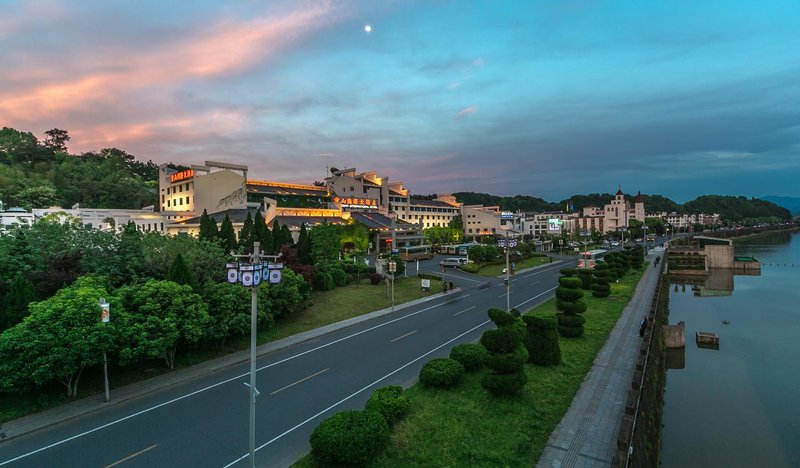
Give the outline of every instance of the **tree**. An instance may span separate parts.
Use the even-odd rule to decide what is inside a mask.
[[[331,224],[324,223],[313,228],[310,233],[312,248],[311,252],[314,263],[317,264],[323,262],[332,262],[338,260],[339,250],[341,245],[338,226]]]
[[[235,250],[236,246],[236,240],[235,231],[231,221],[227,214],[226,214],[221,224],[218,236],[222,243],[225,252],[229,253]]]
[[[273,237],[260,211],[257,211],[253,220],[253,241],[258,241],[260,244],[261,251],[270,254],[273,252]],[[250,245],[250,251],[252,251],[252,245]]]
[[[628,231],[631,238],[643,238],[643,231],[642,227],[645,226],[643,222],[636,219],[630,219],[628,223]]]
[[[489,352],[485,359],[485,364],[492,372],[486,375],[481,382],[482,386],[495,396],[520,394],[527,381],[524,366],[529,357],[528,352],[522,342],[525,332],[525,325],[518,316],[500,309],[493,308],[488,311],[489,316],[498,328],[487,331],[481,337],[480,342]]]
[[[565,337],[579,337],[583,335],[585,320],[583,316],[579,315],[586,311],[586,303],[580,300],[584,294],[580,289],[582,283],[580,279],[574,276],[576,270],[562,269],[561,272],[563,276],[559,278],[559,286],[556,290],[556,307],[559,312],[557,316],[559,333]]]
[[[280,283],[276,284],[266,284],[261,286],[258,291],[259,298],[259,302],[265,304],[266,310],[276,319],[281,319],[286,318],[306,305],[310,298],[311,288],[302,276],[296,274],[291,270],[285,268],[282,273],[282,279]]]
[[[206,209],[204,209],[201,215],[200,222],[199,239],[207,241],[212,242],[219,237],[219,232],[215,220],[209,216]]]
[[[22,322],[0,334],[0,390],[8,392],[34,386],[41,386],[56,380],[65,386],[69,397],[76,397],[80,377],[85,368],[102,362],[104,352],[114,352],[117,318],[122,309],[117,298],[108,294],[101,279],[86,276],[80,279],[70,286],[61,290],[53,297],[30,305],[30,313]],[[99,301],[102,296],[111,304],[111,323],[101,323]]]
[[[242,336],[247,335],[250,329],[251,311],[251,299],[249,291],[240,285],[227,283],[207,283],[203,290],[204,300],[207,305],[211,323],[208,330],[208,337],[217,341],[220,347],[224,346],[226,339],[231,336]],[[259,323],[271,323],[271,317],[266,310],[269,304],[259,300],[257,314]]]
[[[54,188],[49,185],[40,185],[42,186],[30,187],[25,189],[18,193],[14,199],[17,205],[29,210],[36,208],[47,208],[60,205],[60,200]]]
[[[666,228],[664,222],[661,218],[651,217],[647,217],[649,218],[645,218],[645,223],[648,227],[648,231],[655,234],[659,236],[663,236],[666,232]]]
[[[26,314],[29,303],[35,300],[36,296],[33,285],[19,272],[10,285],[7,293],[0,298],[0,332],[22,321]]]
[[[127,286],[119,290],[129,311],[121,317],[120,330],[121,334],[120,361],[122,365],[143,358],[163,358],[167,366],[172,370],[175,365],[175,356],[180,345],[196,343],[207,336],[207,330],[212,321],[200,296],[192,291],[191,287],[168,281],[149,280],[142,285]]]
[[[242,229],[239,236],[239,246],[242,250],[246,252],[250,252],[252,248],[253,240],[253,219],[248,210],[248,212],[244,221]]]
[[[448,227],[457,231],[463,234],[464,229],[463,228],[463,218],[461,214],[459,214],[452,218],[448,224]]]
[[[311,238],[306,228],[305,222],[301,226],[297,243],[297,255],[298,259],[302,264],[309,265],[313,264]]]
[[[189,269],[182,255],[179,252],[175,257],[168,271],[166,279],[175,283],[192,287],[193,291],[198,289],[197,280]]]
[[[59,152],[66,153],[67,151],[66,142],[70,140],[70,137],[67,131],[55,128],[45,132],[46,137],[44,141],[44,146],[50,149],[54,152]]]
[[[606,262],[598,262],[594,269],[592,285],[592,296],[600,298],[608,297],[610,294],[610,282],[614,274],[611,270],[611,266]]]
[[[556,317],[550,316],[545,316],[523,315],[522,318],[526,325],[526,332],[523,342],[529,353],[529,362],[539,365],[546,366],[550,366],[560,364],[561,360],[560,346],[559,346]]]

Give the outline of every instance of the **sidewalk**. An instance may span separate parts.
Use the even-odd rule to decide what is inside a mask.
[[[551,435],[536,467],[543,468],[576,467],[609,467],[617,450],[616,440],[623,416],[625,404],[641,340],[638,332],[641,318],[648,313],[658,278],[658,269],[653,267],[652,263],[656,256],[663,256],[663,249],[651,250],[647,258],[651,263],[646,269],[631,300],[624,310],[599,353],[567,412]]]
[[[112,407],[119,404],[192,379],[201,377],[250,360],[249,348],[192,366],[148,379],[119,388],[111,388],[111,401],[107,403],[103,401],[103,394],[95,395],[62,405],[34,414],[0,424],[0,447],[2,442],[70,419]],[[447,293],[436,294],[395,306],[393,311],[390,307],[311,330],[258,346],[257,353],[258,357],[299,343],[422,303],[448,296],[456,296],[463,290],[459,287]]]

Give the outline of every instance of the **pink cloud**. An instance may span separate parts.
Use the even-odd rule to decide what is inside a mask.
[[[460,119],[475,113],[478,111],[479,107],[475,105],[474,105],[464,109],[457,113],[456,118]]]

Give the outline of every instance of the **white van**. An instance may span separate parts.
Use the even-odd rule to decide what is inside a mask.
[[[455,268],[463,266],[467,262],[466,258],[447,258],[439,263],[441,267],[450,267]]]

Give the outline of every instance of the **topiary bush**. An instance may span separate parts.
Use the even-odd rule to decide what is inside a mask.
[[[572,277],[576,275],[577,273],[577,269],[573,268],[564,268],[559,270],[559,273],[565,277]]]
[[[558,339],[557,322],[556,317],[546,317],[530,315],[525,315],[522,318],[526,325],[527,332],[522,342],[528,351],[530,363],[545,366],[550,366],[560,364],[561,360],[560,348]],[[572,316],[582,319],[584,318],[578,315]]]
[[[482,386],[495,396],[519,394],[528,380],[524,370],[524,365],[528,358],[528,351],[522,344],[525,328],[524,322],[513,314],[499,309],[489,309],[489,316],[499,328],[486,331],[481,338],[481,344],[489,351],[484,361],[491,371],[482,379]]]
[[[565,337],[578,337],[583,335],[583,320],[579,320],[569,319],[586,311],[587,306],[581,299],[585,293],[579,289],[582,284],[581,279],[576,277],[567,276],[559,278],[559,286],[556,290],[556,307],[559,311],[557,317],[559,333]]]
[[[593,270],[589,268],[583,268],[577,270],[577,275],[579,279],[580,277],[581,283],[581,289],[586,290],[590,290],[592,286]]]
[[[604,263],[598,263],[595,268],[592,289],[592,296],[600,298],[604,298],[610,296],[610,283],[612,279],[612,273],[609,266]]]
[[[335,268],[330,270],[331,277],[335,287],[341,287],[347,285],[347,276],[346,272],[342,269],[338,268]]]
[[[422,385],[426,387],[451,387],[457,385],[461,380],[465,371],[463,365],[459,362],[455,360],[446,358],[439,358],[428,361],[422,368],[419,375],[419,380]]]
[[[376,273],[371,273],[369,277],[371,284],[376,285],[380,284],[383,280],[384,279],[383,275]]]
[[[411,405],[409,400],[404,394],[403,388],[399,386],[386,386],[375,390],[368,400],[365,406],[365,410],[370,411],[375,411],[382,415],[390,426],[409,411]]]
[[[462,364],[466,372],[472,372],[480,369],[484,366],[485,358],[489,355],[485,347],[479,344],[471,343],[456,345],[451,351],[450,358],[459,362]]]
[[[349,410],[335,414],[321,422],[311,435],[310,440],[313,455],[323,463],[334,464],[343,464],[364,466],[371,462],[387,443],[389,438],[388,424],[380,413],[373,411],[357,411]]]

